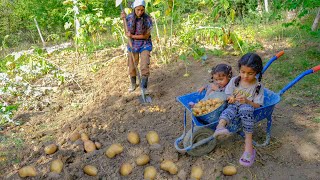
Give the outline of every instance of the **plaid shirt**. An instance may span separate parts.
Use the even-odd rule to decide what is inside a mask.
[[[135,30],[133,30],[134,26],[133,28],[134,13],[130,13],[126,18],[128,29],[128,31],[135,35],[139,35],[143,34],[144,29],[148,30],[146,31],[151,31],[152,27],[152,19],[149,17],[151,16],[144,16],[145,18],[144,20],[143,17],[139,18],[136,18],[135,23]],[[151,51],[152,50],[152,46],[151,35],[150,36],[148,39],[131,39],[133,52],[138,53],[140,53],[145,50]],[[127,46],[128,50],[128,51],[132,52],[132,51],[128,44]],[[143,27],[143,19],[145,22],[146,27]]]

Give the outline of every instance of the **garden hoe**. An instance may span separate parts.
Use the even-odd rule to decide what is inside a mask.
[[[129,56],[132,56],[132,58],[131,58],[133,62],[137,75],[140,87],[141,93],[141,97],[139,97],[140,103],[151,103],[152,101],[151,97],[146,95],[145,94],[143,90],[142,84],[141,81],[140,71],[138,69],[136,64],[134,60],[134,56],[133,53],[128,51]],[[121,11],[123,11],[122,2],[122,0],[116,0],[116,6],[117,8],[120,4]],[[127,24],[125,19],[123,19],[124,28],[125,32],[128,32],[127,28]],[[130,38],[128,42],[130,48],[132,49],[132,43]]]

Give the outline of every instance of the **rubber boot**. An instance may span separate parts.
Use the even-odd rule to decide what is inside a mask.
[[[142,76],[141,81],[141,86],[144,93],[144,94],[148,94],[147,89],[148,81],[148,77],[146,76]]]
[[[132,77],[130,77],[131,83],[131,84],[128,91],[131,92],[133,92],[136,88],[137,87],[136,80],[136,76]]]

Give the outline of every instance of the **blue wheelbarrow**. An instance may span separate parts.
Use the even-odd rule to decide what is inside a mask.
[[[200,156],[206,154],[210,152],[215,148],[216,144],[216,139],[212,136],[218,124],[218,120],[219,116],[224,109],[221,107],[214,111],[213,115],[211,114],[212,118],[210,121],[206,120],[205,122],[197,117],[194,116],[188,103],[191,102],[198,102],[205,97],[205,92],[200,93],[196,92],[177,97],[177,101],[181,103],[185,107],[184,114],[184,130],[183,135],[176,139],[174,145],[178,152],[183,153],[187,152],[190,156]],[[287,84],[284,88],[277,93],[265,88],[264,91],[264,105],[261,107],[254,110],[254,115],[256,122],[263,121],[261,120],[267,119],[266,138],[264,142],[260,144],[253,140],[253,144],[258,147],[261,146],[265,146],[269,144],[271,136],[272,115],[275,105],[279,103],[281,99],[281,95],[285,92],[306,75],[313,73],[320,70],[320,65],[317,66],[302,73],[298,76],[291,82]],[[230,122],[230,123],[227,127],[231,133],[237,133],[243,137],[244,137],[244,133],[241,130],[241,121],[236,118]],[[191,122],[191,129],[187,132],[186,128],[187,122],[187,112],[190,112],[192,121]],[[271,58],[263,70],[263,73],[275,59]],[[183,148],[179,148],[181,143],[182,143]]]

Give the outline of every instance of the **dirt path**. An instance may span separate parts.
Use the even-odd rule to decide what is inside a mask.
[[[152,64],[152,74],[150,80],[150,91],[154,102],[149,105],[140,105],[137,98],[139,90],[131,94],[127,93],[127,88],[129,81],[126,75],[126,60],[122,57],[108,63],[97,73],[79,77],[82,90],[74,84],[66,87],[75,93],[64,95],[63,93],[52,97],[56,105],[45,109],[41,112],[21,112],[17,118],[25,123],[18,127],[9,127],[1,133],[5,137],[11,137],[14,133],[23,135],[24,145],[16,148],[13,146],[1,147],[2,151],[11,149],[21,161],[17,163],[11,163],[1,167],[2,177],[6,179],[18,179],[17,170],[26,165],[34,165],[39,173],[37,177],[27,179],[106,179],[110,180],[123,179],[142,180],[144,167],[135,166],[133,172],[127,177],[121,177],[118,171],[121,164],[127,162],[134,164],[134,158],[143,153],[149,154],[151,158],[150,164],[157,168],[157,179],[189,179],[192,165],[200,165],[204,170],[203,180],[214,179],[317,179],[320,172],[320,131],[319,124],[309,120],[316,115],[311,109],[318,108],[317,104],[311,104],[302,107],[289,105],[284,101],[277,105],[273,114],[272,140],[269,146],[262,148],[257,148],[258,154],[254,167],[248,168],[240,167],[238,160],[242,153],[243,139],[236,135],[223,142],[218,142],[215,150],[205,156],[197,157],[192,157],[186,154],[180,154],[175,150],[173,143],[183,130],[183,107],[174,99],[178,96],[194,91],[200,86],[207,82],[209,76],[208,71],[213,65],[223,62],[230,63],[234,68],[238,57],[232,57],[221,58],[209,57],[206,64],[195,63],[190,67],[191,77],[183,77],[185,69],[183,63],[173,63],[163,67]],[[103,148],[92,153],[85,153],[83,149],[83,143],[79,140],[73,143],[69,139],[69,135],[75,131],[88,133],[91,140],[101,142]],[[170,175],[160,169],[160,162],[164,159],[171,159],[179,166],[179,175]],[[157,131],[161,139],[161,148],[152,149],[146,142],[145,135],[150,130]],[[121,143],[125,148],[122,154],[113,159],[109,159],[103,154],[112,143]],[[59,157],[65,162],[63,171],[60,175],[49,173],[50,162]],[[91,164],[97,166],[99,172],[97,177],[90,177],[82,172],[82,167],[87,164]],[[140,133],[141,143],[137,145],[132,145],[127,142],[126,137],[131,130]],[[231,177],[222,176],[222,167],[232,164],[237,167],[238,173]],[[45,155],[43,151],[44,146],[55,142],[59,145],[59,149],[54,155]],[[115,50],[101,59],[122,54],[120,50]],[[256,134],[261,134],[265,133],[263,124],[257,128]],[[270,84],[274,79],[267,71],[265,76]],[[270,57],[270,53],[266,52],[263,59]]]

